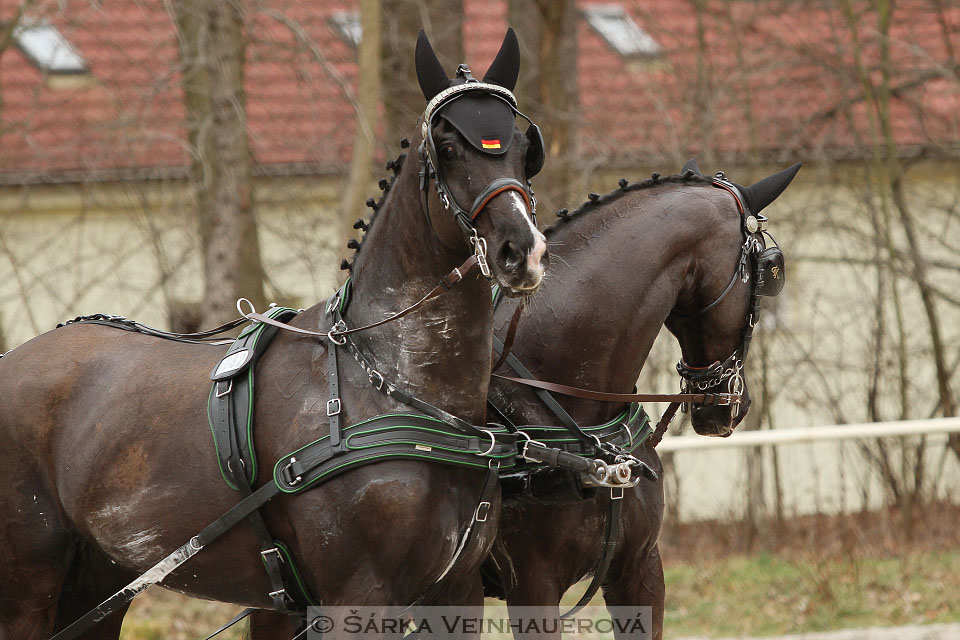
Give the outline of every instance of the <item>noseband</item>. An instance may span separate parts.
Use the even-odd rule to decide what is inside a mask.
[[[737,395],[738,400],[732,404],[734,415],[738,415],[740,410],[740,395],[745,387],[743,370],[753,331],[759,316],[761,296],[777,296],[784,284],[783,256],[779,247],[767,231],[767,217],[751,213],[744,204],[744,199],[737,186],[725,178],[723,172],[717,172],[711,185],[726,190],[734,197],[741,220],[741,229],[745,239],[740,249],[740,256],[735,270],[726,287],[713,301],[693,313],[674,312],[672,316],[683,319],[692,319],[700,316],[719,305],[731,291],[738,280],[744,284],[750,283],[751,296],[747,314],[747,322],[738,348],[722,362],[718,361],[704,367],[689,366],[682,357],[675,368],[683,381],[680,387],[683,393],[704,392],[726,383],[728,392]],[[773,247],[767,248],[763,238],[764,233],[775,243]]]
[[[536,226],[536,201],[529,178],[540,170],[543,160],[543,143],[539,128],[524,114],[517,109],[517,102],[513,93],[504,87],[479,81],[473,78],[468,67],[460,65],[456,75],[465,82],[450,87],[437,94],[428,104],[421,118],[421,142],[418,148],[421,208],[432,231],[433,227],[428,208],[428,184],[432,178],[439,199],[445,209],[452,212],[457,222],[473,247],[483,275],[489,278],[491,274],[486,261],[486,245],[484,239],[479,237],[473,223],[489,202],[499,194],[509,191],[514,191],[519,193],[529,209],[534,226]],[[469,210],[463,208],[457,201],[438,168],[437,152],[432,132],[436,118],[442,108],[471,92],[479,91],[505,102],[514,114],[526,119],[531,125],[527,138],[531,140],[525,164],[526,184],[514,178],[497,178],[490,182],[474,200]]]

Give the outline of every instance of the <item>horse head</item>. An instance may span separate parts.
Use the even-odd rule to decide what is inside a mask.
[[[428,103],[419,124],[421,187],[425,213],[432,228],[443,245],[452,249],[466,242],[478,255],[490,255],[488,276],[496,278],[510,295],[529,295],[538,288],[549,260],[544,235],[536,228],[535,201],[529,180],[542,168],[543,144],[538,127],[519,111],[512,92],[519,74],[519,46],[513,29],[508,29],[498,54],[481,81],[474,78],[466,65],[460,65],[454,78],[448,78],[424,32],[420,31],[416,51],[416,69],[421,88]],[[526,132],[520,132],[516,124],[518,116],[530,122]],[[428,183],[433,181],[436,193],[430,197]]]
[[[746,357],[760,308],[760,297],[778,295],[784,281],[783,258],[778,246],[766,247],[766,218],[758,214],[790,184],[800,167],[798,163],[749,187],[730,182],[720,172],[714,179],[714,185],[729,192],[736,207],[722,207],[717,228],[706,234],[701,251],[688,272],[688,285],[665,323],[681,344],[682,358],[676,367],[684,381],[684,392],[713,394],[726,393],[739,395],[739,399],[728,404],[698,403],[691,404],[691,421],[696,432],[702,435],[729,436],[742,420],[749,409],[751,401],[745,375]],[[684,172],[700,173],[694,159],[682,167]]]

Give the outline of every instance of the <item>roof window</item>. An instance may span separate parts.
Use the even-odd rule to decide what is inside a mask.
[[[616,52],[625,57],[655,57],[660,54],[661,48],[654,39],[636,24],[620,4],[597,4],[585,7],[583,11],[589,23],[606,41]]]
[[[356,11],[335,11],[329,19],[331,25],[338,34],[349,44],[354,47],[358,47],[362,39],[362,27],[360,14]]]
[[[13,36],[17,45],[32,62],[43,71],[53,73],[73,74],[86,73],[88,69],[85,61],[79,53],[54,26],[44,20],[34,20],[23,18],[14,31]]]

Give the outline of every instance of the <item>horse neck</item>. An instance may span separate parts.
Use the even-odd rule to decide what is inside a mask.
[[[465,419],[477,422],[483,419],[491,355],[492,307],[489,283],[474,272],[454,287],[419,310],[394,322],[358,335],[356,343],[385,376],[406,391]],[[469,254],[465,241],[459,250],[452,250],[440,243],[421,209],[417,162],[411,154],[384,200],[354,262],[352,280],[353,298],[345,316],[350,327],[380,320],[414,303],[439,283],[440,279],[462,263]]]
[[[699,232],[695,230],[703,224],[704,208],[667,207],[678,191],[697,187],[670,185],[626,193],[609,203],[594,207],[557,226],[547,239],[552,253],[551,274],[522,318],[513,351],[537,378],[608,392],[629,392],[634,385],[658,333],[683,291],[692,285],[686,277],[695,263]],[[559,401],[581,424],[596,424],[614,416],[622,407],[617,404],[592,402],[557,396]],[[542,415],[524,417],[524,423],[550,423],[555,420],[540,403],[513,403]],[[497,327],[503,326],[514,305],[505,305],[497,314]],[[506,393],[509,385],[496,383],[496,393]]]

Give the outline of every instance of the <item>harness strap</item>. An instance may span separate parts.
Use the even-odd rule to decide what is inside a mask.
[[[491,367],[491,373],[499,368],[506,360],[510,354],[513,346],[521,314],[525,306],[525,297],[518,305],[509,324],[505,342],[501,343],[496,336],[493,337],[496,349],[499,353],[499,357]]]
[[[499,463],[495,464],[491,461],[484,486],[477,507],[474,511],[473,516],[451,560],[436,581],[421,594],[407,609],[429,604],[448,587],[447,578],[464,555],[466,550],[471,544],[475,536],[477,525],[486,522],[493,502],[496,496],[499,476]]]
[[[655,447],[660,443],[669,425],[675,416],[682,403],[674,400],[664,412],[654,431],[650,441],[650,446]]]
[[[727,405],[740,400],[741,395],[732,393],[701,393],[693,394],[689,393],[673,394],[627,394],[600,392],[532,379],[517,378],[493,374],[494,377],[535,388],[589,400],[608,402],[691,402],[710,405]]]
[[[309,330],[296,327],[275,320],[265,315],[255,312],[248,313],[245,317],[250,320],[261,322],[289,331],[305,335],[324,338],[337,339],[347,335],[360,332],[392,322],[418,309],[432,299],[444,293],[458,283],[478,265],[478,256],[473,254],[459,266],[442,278],[440,282],[417,302],[401,311],[382,320],[356,328],[339,330],[334,328],[326,332]]]
[[[612,562],[617,542],[622,530],[621,512],[622,494],[618,497],[614,497],[611,490],[611,495],[600,559],[591,581],[586,591],[572,609],[561,615],[561,619],[569,618],[584,608],[598,591],[605,576]]]
[[[337,453],[343,450],[340,424],[341,402],[339,391],[338,358],[337,353],[337,346],[332,340],[327,342],[328,358],[328,383],[331,397],[326,406],[326,413],[329,418],[329,436],[332,452]]]
[[[118,610],[149,586],[160,582],[168,575],[191,558],[202,549],[278,494],[280,490],[276,483],[269,482],[238,503],[199,533],[119,591],[83,616],[55,635],[51,640],[73,640],[105,618]]]
[[[550,394],[548,389],[537,388],[536,394],[550,411],[554,413],[564,426],[582,440],[586,442],[593,442],[590,438],[584,434],[576,422]],[[525,379],[535,381],[533,376],[519,360],[512,354],[508,354],[506,361],[510,367]],[[494,335],[493,340],[494,350],[501,354],[504,350],[504,344]],[[514,381],[518,378],[508,378],[495,374],[491,376]]]

